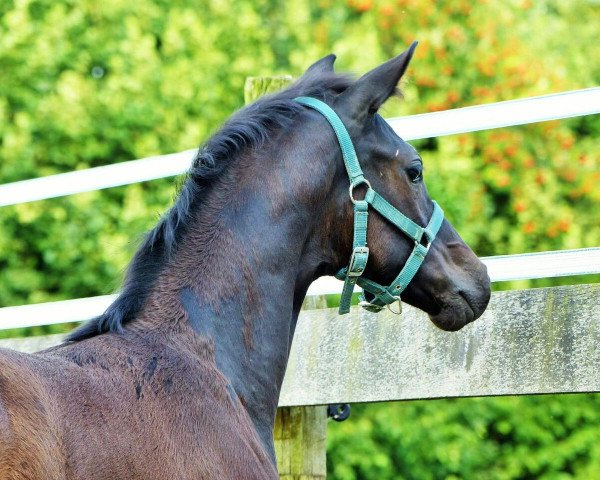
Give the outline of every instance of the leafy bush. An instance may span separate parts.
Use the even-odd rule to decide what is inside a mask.
[[[456,479],[590,479],[600,477],[600,452],[597,440],[600,429],[600,396],[579,394],[542,396],[414,401],[381,405],[368,405],[354,406],[351,418],[343,423],[331,425],[329,429],[328,469],[329,477],[341,480]]]

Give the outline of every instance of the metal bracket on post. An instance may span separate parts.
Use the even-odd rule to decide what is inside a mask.
[[[349,404],[332,404],[327,406],[327,416],[337,422],[341,422],[347,419],[350,415],[351,409]]]

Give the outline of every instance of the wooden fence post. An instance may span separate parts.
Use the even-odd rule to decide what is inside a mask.
[[[307,406],[305,407],[284,407],[278,409],[275,423],[274,436],[278,467],[281,480],[324,480],[326,476],[326,431],[327,427],[326,406]]]
[[[305,406],[303,407],[286,407],[278,409],[275,423],[274,436],[279,475],[281,480],[324,480],[326,476],[326,433],[327,423],[326,406]],[[250,103],[262,95],[279,90],[292,82],[292,76],[271,76],[269,77],[250,77],[246,80],[244,92],[245,103]],[[302,309],[326,308],[325,296],[321,297],[309,297],[305,301]]]

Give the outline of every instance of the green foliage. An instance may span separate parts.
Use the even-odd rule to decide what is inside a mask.
[[[32,0],[5,4],[0,23],[0,179],[2,183],[192,148],[242,103],[244,78],[271,65],[271,55],[267,45],[267,31],[260,26],[261,16],[246,2],[236,1],[241,21],[236,26],[225,3],[214,2],[197,13],[193,2],[170,3],[107,1],[56,2],[51,0]],[[95,295],[113,291],[141,233],[151,227],[160,212],[166,209],[174,192],[172,179],[0,209],[0,306]]]
[[[553,395],[542,397],[516,397],[417,401],[379,405],[355,405],[349,420],[343,423],[331,424],[328,430],[328,466],[329,478],[341,480],[456,479],[570,479],[575,478],[588,479],[600,477],[600,449],[597,440],[600,429],[600,395]]]
[[[415,37],[421,42],[404,84],[405,102],[391,101],[384,111],[385,116],[424,112],[598,85],[600,81],[598,30],[600,11],[594,1],[504,0],[498,2],[465,0],[296,0],[292,2],[234,0],[178,1],[6,0],[0,3],[0,183],[8,182],[193,148],[243,103],[243,82],[248,75],[299,74],[314,60],[333,51],[339,55],[338,69],[362,72],[404,49]],[[460,478],[598,478],[599,397],[586,395],[414,402],[355,407],[351,420],[329,428],[329,469],[331,479]],[[459,231],[480,255],[597,246],[600,239],[600,154],[596,147],[600,121],[597,116],[415,142],[424,156],[428,187]],[[173,179],[168,179],[0,209],[0,306],[105,294],[114,290],[140,235],[152,226],[175,192]]]

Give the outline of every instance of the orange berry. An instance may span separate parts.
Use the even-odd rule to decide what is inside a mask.
[[[535,222],[531,221],[529,221],[523,225],[522,230],[524,233],[529,234],[533,233],[535,231],[536,227],[536,226]]]
[[[564,137],[561,142],[561,146],[566,149],[569,149],[573,146],[574,142],[573,138],[569,137]]]
[[[511,144],[505,148],[505,151],[506,155],[511,157],[515,155],[517,151],[517,146],[513,144]]]
[[[554,238],[558,236],[558,231],[555,225],[552,226],[547,228],[546,231],[546,235],[550,238]]]
[[[454,91],[450,91],[447,95],[447,101],[451,103],[453,103],[459,100],[460,96],[458,92],[453,90]]]
[[[510,183],[510,177],[507,175],[503,175],[496,179],[496,185],[501,188],[507,187]]]
[[[564,233],[568,232],[570,228],[570,221],[566,219],[562,219],[558,222],[557,226],[560,231]]]
[[[372,0],[361,0],[361,1],[357,3],[356,7],[358,11],[362,12],[366,12],[372,8],[373,4]]]
[[[537,172],[535,179],[536,183],[540,184],[538,185],[543,185],[546,183],[546,179],[544,174],[541,172]]]
[[[389,4],[387,4],[380,7],[380,13],[385,16],[392,16],[394,12],[393,6]]]
[[[519,200],[514,204],[514,208],[515,212],[520,213],[521,213],[525,211],[527,207],[525,202],[521,200]]]

